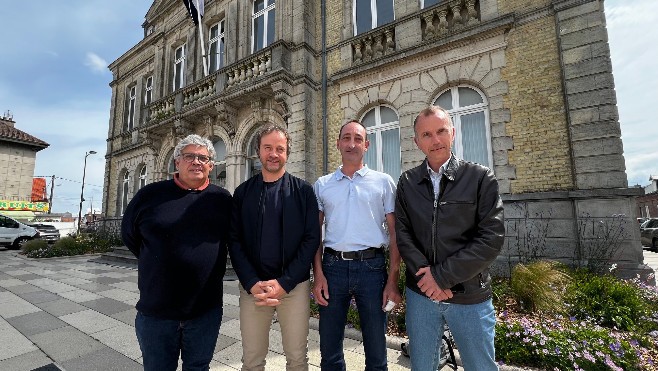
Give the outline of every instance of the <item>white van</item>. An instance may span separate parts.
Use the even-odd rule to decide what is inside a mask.
[[[39,232],[34,228],[26,225],[4,215],[0,215],[0,246],[6,246],[11,249],[20,249],[25,242],[32,239],[40,237]]]

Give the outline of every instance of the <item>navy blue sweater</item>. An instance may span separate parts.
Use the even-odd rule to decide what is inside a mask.
[[[138,259],[138,284],[141,296],[135,308],[146,315],[167,319],[182,320],[194,318],[222,304],[222,281],[226,268],[227,246],[231,209],[231,195],[227,190],[211,184],[203,190],[182,190],[172,179],[150,184],[142,188],[130,202],[124,214],[122,224],[122,240]]]

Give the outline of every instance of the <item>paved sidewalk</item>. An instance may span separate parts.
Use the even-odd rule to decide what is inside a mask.
[[[135,305],[138,298],[137,270],[89,262],[90,256],[33,260],[18,256],[16,251],[0,249],[0,371],[27,371],[54,364],[65,371],[83,371],[141,370],[141,355],[134,331]],[[226,281],[224,288],[224,314],[217,345],[211,366],[211,370],[238,370],[241,365],[242,344],[240,340],[238,313],[238,289],[236,281]],[[286,370],[278,324],[274,324],[270,339],[270,352],[267,359],[267,370]],[[349,370],[362,369],[364,364],[363,346],[359,341],[345,338],[345,352]],[[319,333],[311,329],[309,336],[309,356],[312,370],[319,370]],[[409,370],[409,361],[397,350],[388,349],[389,370]]]

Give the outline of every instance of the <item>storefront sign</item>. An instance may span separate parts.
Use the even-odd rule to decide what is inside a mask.
[[[18,201],[0,200],[0,210],[9,211],[23,211],[46,212],[49,210],[49,204],[46,202],[36,202]]]

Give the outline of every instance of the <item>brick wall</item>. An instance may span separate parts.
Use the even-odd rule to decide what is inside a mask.
[[[573,188],[573,183],[568,131],[565,114],[559,57],[553,17],[549,16],[519,26],[510,31],[506,53],[506,65],[502,71],[503,80],[508,80],[509,92],[504,101],[504,105],[511,112],[511,119],[506,128],[507,134],[513,138],[514,148],[509,153],[509,164],[516,166],[516,179],[511,182],[511,193],[565,190]]]

